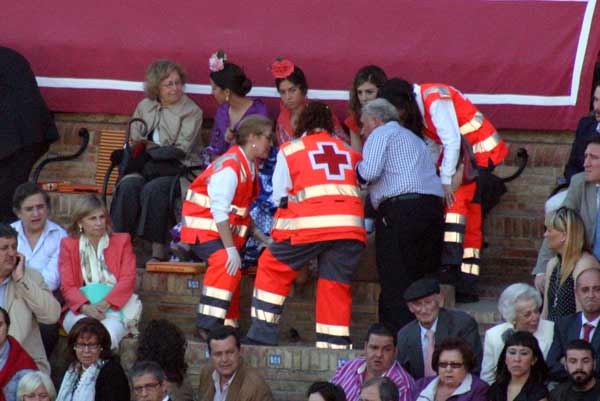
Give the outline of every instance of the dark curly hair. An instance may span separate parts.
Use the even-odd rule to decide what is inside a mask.
[[[349,104],[350,113],[354,116],[355,120],[359,127],[363,126],[360,122],[361,112],[361,105],[357,93],[357,88],[367,82],[376,86],[378,90],[382,87],[387,80],[387,77],[383,69],[375,65],[368,65],[361,68],[356,74],[354,78],[351,90],[349,92],[350,97]]]
[[[330,134],[334,132],[334,124],[332,112],[328,106],[324,103],[315,101],[307,104],[302,111],[298,119],[295,136],[299,137],[305,132],[309,134],[317,129],[321,129],[330,133]]]
[[[443,351],[457,351],[462,355],[464,366],[467,372],[471,372],[477,363],[475,354],[470,345],[461,337],[446,337],[435,345],[434,351],[432,357],[432,367],[437,373],[438,369],[438,365],[440,357]]]
[[[177,326],[169,321],[164,319],[150,321],[139,337],[137,356],[136,361],[153,361],[158,363],[165,372],[168,381],[181,384],[185,376],[188,366],[185,360],[185,354],[187,342],[181,329]]]
[[[513,346],[521,346],[529,348],[532,352],[532,356],[537,360],[531,368],[528,380],[530,382],[544,384],[548,379],[549,375],[549,371],[538,343],[537,339],[531,333],[523,331],[516,331],[507,339],[498,360],[496,376],[496,384],[506,387],[510,382],[511,378],[511,374],[506,364],[506,355],[508,347]]]
[[[210,77],[215,84],[223,90],[228,89],[235,94],[242,97],[246,96],[248,92],[252,89],[252,82],[245,74],[242,68],[235,64],[225,61],[223,70],[210,72]]]
[[[308,84],[304,73],[301,68],[295,65],[292,73],[288,76],[284,78],[275,78],[275,84],[277,89],[279,92],[279,87],[282,82],[286,80],[297,86],[301,90],[302,94],[306,96],[308,89]]]
[[[391,78],[380,88],[379,95],[394,105],[398,110],[400,117],[403,126],[410,130],[418,136],[423,138],[422,131],[424,127],[422,115],[417,104],[412,84],[405,80],[400,78]]]

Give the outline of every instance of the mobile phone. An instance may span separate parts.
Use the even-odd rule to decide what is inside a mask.
[[[15,267],[19,264],[21,260],[21,256],[19,255],[17,255],[16,258]]]

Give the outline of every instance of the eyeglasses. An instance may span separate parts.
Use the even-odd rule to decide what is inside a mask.
[[[464,366],[464,363],[454,362],[439,362],[438,364],[438,368],[443,369],[445,369],[449,367],[452,369],[458,369]]]
[[[178,80],[176,81],[170,81],[165,83],[161,83],[160,86],[162,87],[171,88],[178,87],[182,86],[182,82]]]
[[[76,343],[73,348],[76,350],[80,350],[80,351],[84,350],[95,351],[99,350],[101,348],[100,344],[96,343],[97,344],[92,344]]]
[[[144,385],[138,386],[134,386],[133,389],[136,394],[141,394],[145,391],[148,392],[156,390],[160,385],[159,381],[154,383],[149,383]]]

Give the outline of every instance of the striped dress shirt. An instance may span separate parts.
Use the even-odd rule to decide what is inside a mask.
[[[436,170],[425,142],[410,131],[395,121],[391,121],[374,129],[366,141],[363,151],[363,160],[358,164],[357,169],[361,178],[367,182],[372,204],[375,209],[387,198],[410,193],[443,197],[443,191],[440,179],[436,174]]]
[[[347,401],[358,401],[363,381],[363,377],[366,370],[366,357],[359,357],[347,362],[338,369],[331,382],[340,386],[345,392]],[[394,360],[393,365],[381,376],[388,377],[397,385],[399,393],[399,401],[411,401],[411,393],[414,386],[414,381],[411,375],[404,370],[398,361]]]

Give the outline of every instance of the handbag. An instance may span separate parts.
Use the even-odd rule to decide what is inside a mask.
[[[128,301],[120,310],[116,311],[111,308],[108,310],[119,314],[123,322],[132,334],[137,334],[138,332],[137,326],[141,318],[142,310],[142,304],[137,294],[133,293],[130,297]],[[103,300],[112,291],[113,287],[103,283],[92,283],[79,288],[80,290],[93,305]]]
[[[461,136],[461,144],[460,155],[455,174],[452,177],[452,182],[451,184],[454,191],[461,185],[470,183],[476,180],[479,174],[475,160],[473,150],[471,145],[465,138]]]
[[[148,158],[147,158],[141,172],[145,179],[149,181],[155,178],[165,176],[175,176],[180,173],[183,166],[183,164],[179,161],[185,157],[185,153],[181,150],[173,146],[163,146],[145,150]]]

